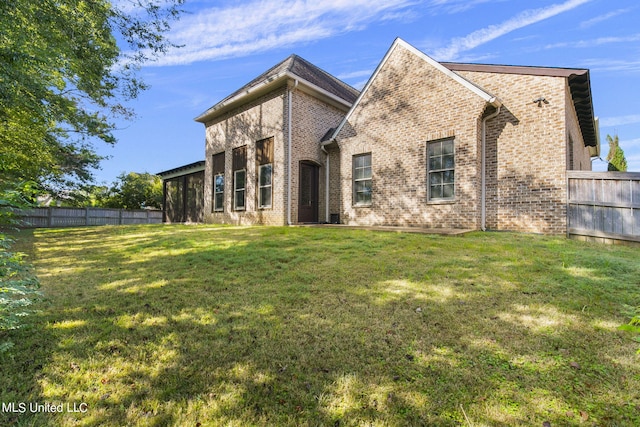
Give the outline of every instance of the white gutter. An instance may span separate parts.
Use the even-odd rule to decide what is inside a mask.
[[[494,118],[500,114],[502,104],[494,97],[489,103],[498,109],[496,111],[482,120],[482,130],[481,153],[481,230],[486,232],[486,125],[487,121]]]
[[[287,225],[292,225],[291,214],[291,182],[292,160],[291,152],[292,148],[292,128],[291,130],[292,122],[292,92],[297,88],[298,84],[298,79],[294,79],[294,84],[293,88],[288,90],[287,123],[287,127],[288,133],[287,137],[288,151],[287,155],[288,159],[288,166],[287,189]]]
[[[329,200],[330,194],[329,190],[330,180],[330,159],[329,154],[325,147],[321,143],[320,147],[323,152],[326,156],[325,167],[325,222],[328,223],[330,222],[330,217]]]

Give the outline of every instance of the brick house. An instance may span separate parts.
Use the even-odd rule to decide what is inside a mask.
[[[279,225],[312,222],[338,222],[351,225],[396,225],[426,227],[531,231],[555,234],[566,232],[567,170],[591,170],[591,157],[599,154],[597,121],[594,117],[588,70],[578,69],[439,63],[402,40],[397,38],[361,92],[294,55],[286,59],[196,118],[206,128],[206,154],[204,176],[204,217],[205,222]]]

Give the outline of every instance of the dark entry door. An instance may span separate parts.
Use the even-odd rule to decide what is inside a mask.
[[[300,180],[298,214],[298,222],[303,223],[311,223],[318,222],[318,195],[319,191],[318,187],[319,167],[311,163],[301,162],[299,168]]]

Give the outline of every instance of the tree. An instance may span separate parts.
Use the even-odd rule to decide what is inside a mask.
[[[30,295],[38,283],[24,265],[20,256],[10,251],[12,241],[3,231],[3,220],[11,221],[11,212],[22,204],[29,189],[37,187],[51,193],[66,187],[82,185],[92,181],[91,169],[97,167],[102,158],[95,153],[94,142],[116,143],[113,133],[115,118],[133,118],[133,112],[123,104],[148,87],[136,76],[142,64],[155,59],[174,46],[166,37],[170,23],[179,17],[184,0],[25,0],[1,0],[0,5],[0,332],[17,327],[26,307],[32,302]],[[8,346],[0,342],[0,351]]]
[[[91,169],[97,167],[102,158],[95,153],[94,144],[98,140],[110,144],[116,142],[113,134],[115,118],[133,118],[133,112],[123,104],[148,87],[136,76],[142,64],[155,59],[174,46],[166,37],[171,22],[179,17],[184,0],[122,0],[115,2],[103,0],[4,0],[0,2],[0,182],[34,181],[48,191],[92,181]]]
[[[104,206],[109,207],[128,209],[133,209],[154,208],[161,209],[163,194],[161,177],[147,173],[139,173],[131,172],[127,174],[123,173],[118,176],[118,181],[114,182],[109,195]]]
[[[621,147],[620,149],[618,135],[615,135],[613,138],[609,135],[607,135],[607,140],[609,144],[609,152],[606,158],[608,165],[608,171],[627,171],[627,162],[623,151]]]
[[[13,343],[4,336],[6,331],[19,328],[24,326],[23,319],[32,313],[31,305],[41,297],[38,280],[24,261],[24,255],[10,250],[14,241],[4,230],[14,227],[19,222],[13,212],[17,209],[28,207],[35,197],[35,190],[32,184],[27,182],[11,187],[5,182],[0,193],[0,354],[11,347]]]

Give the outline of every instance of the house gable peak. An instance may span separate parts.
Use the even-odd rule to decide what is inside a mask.
[[[399,47],[403,48],[426,62],[433,67],[453,80],[459,83],[471,92],[480,97],[488,103],[497,107],[502,104],[497,98],[477,85],[451,70],[447,68],[440,63],[400,38],[396,38],[368,81],[357,99],[345,117],[335,130],[330,139],[323,144],[329,145],[337,136],[349,119],[365,94],[376,79],[380,71],[385,65],[395,50]]]
[[[225,112],[285,84],[289,80],[299,81],[310,92],[325,98],[329,101],[349,108],[358,96],[359,91],[297,55],[293,54],[288,57],[255,78],[195,118],[196,121],[204,123]]]

